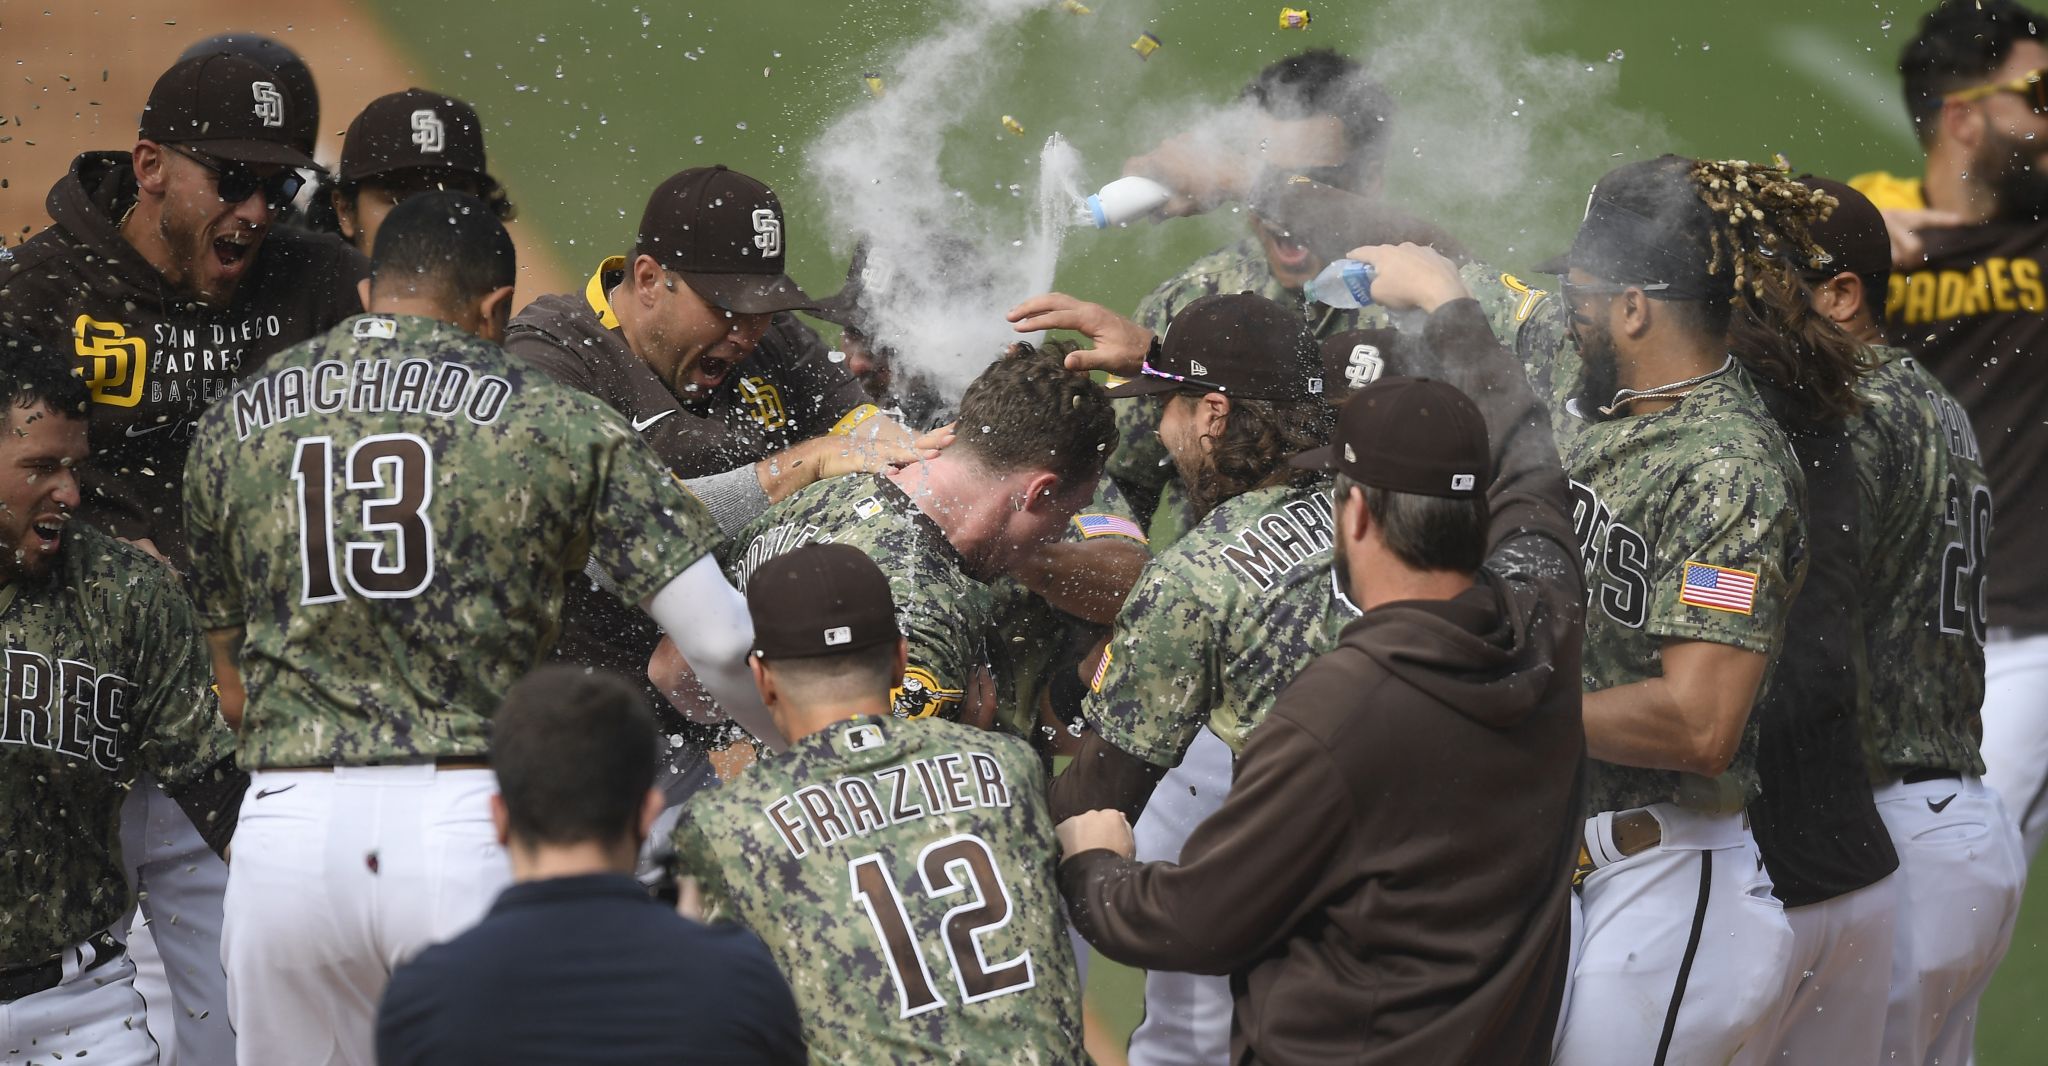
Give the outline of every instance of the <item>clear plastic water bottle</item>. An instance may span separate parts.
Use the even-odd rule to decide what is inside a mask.
[[[1306,286],[1306,294],[1312,300],[1334,308],[1359,308],[1372,304],[1371,287],[1377,271],[1370,264],[1348,258],[1342,258],[1330,263]]]

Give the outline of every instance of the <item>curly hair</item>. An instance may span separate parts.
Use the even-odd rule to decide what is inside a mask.
[[[1048,470],[1066,484],[1095,479],[1117,439],[1113,410],[1103,388],[1085,375],[1065,371],[1061,355],[1020,344],[1013,353],[988,366],[967,388],[960,401],[957,414],[958,438],[954,447],[968,453],[991,468],[1002,471],[1031,469]]]
[[[1785,167],[1740,161],[1696,161],[1687,172],[1700,198],[1713,211],[1708,271],[1719,276],[1725,266],[1732,275],[1730,349],[1756,374],[1787,395],[1798,415],[1816,424],[1852,416],[1862,408],[1854,387],[1868,366],[1861,344],[1815,310],[1805,276],[1832,261],[1813,236],[1812,228],[1828,218],[1838,203],[1831,195],[1793,180]]]
[[[1320,475],[1288,466],[1286,460],[1299,453],[1326,444],[1335,427],[1338,409],[1322,400],[1281,401],[1233,398],[1221,433],[1211,439],[1208,470],[1185,485],[1196,514],[1204,515],[1225,500],[1258,488],[1310,482]],[[1179,393],[1168,402],[1195,403],[1198,397]]]

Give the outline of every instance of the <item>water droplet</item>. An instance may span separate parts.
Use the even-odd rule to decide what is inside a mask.
[[[736,129],[743,131],[747,129],[748,127],[747,123],[743,121],[736,123]]]
[[[1889,19],[1881,20],[1880,27],[1881,31],[1888,31],[1893,28],[1893,22]]]
[[[1605,62],[1612,63],[1623,61],[1625,57],[1624,51],[1620,49],[1615,49],[1608,54]]]
[[[535,42],[544,44],[547,43],[547,36],[544,34],[538,34]]]

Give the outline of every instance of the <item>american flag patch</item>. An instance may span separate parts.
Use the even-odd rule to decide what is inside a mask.
[[[1091,682],[1091,692],[1100,692],[1112,659],[1112,654],[1109,648],[1105,647]]]
[[[1144,543],[1148,540],[1143,529],[1131,520],[1113,514],[1081,514],[1075,516],[1074,523],[1085,538],[1109,535],[1124,536]]]
[[[1758,577],[1755,573],[1688,561],[1685,566],[1680,602],[1687,605],[1748,615],[1752,614]]]

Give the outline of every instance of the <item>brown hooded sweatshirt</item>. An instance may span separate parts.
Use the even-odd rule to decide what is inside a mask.
[[[1282,694],[1239,760],[1232,792],[1222,808],[1193,832],[1177,864],[1131,862],[1102,849],[1063,862],[1059,874],[1074,922],[1090,943],[1118,962],[1164,970],[1230,975],[1235,1001],[1233,1060],[1242,1063],[1547,1063],[1567,973],[1570,885],[1577,849],[1584,749],[1579,673],[1584,596],[1565,479],[1544,413],[1514,362],[1495,344],[1475,303],[1460,301],[1438,309],[1424,334],[1452,380],[1475,399],[1485,416],[1496,454],[1488,557],[1474,587],[1452,600],[1381,604],[1345,629],[1338,647],[1312,662]]]

